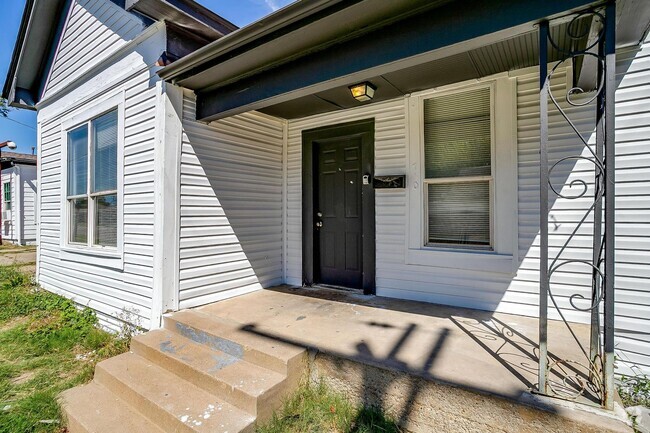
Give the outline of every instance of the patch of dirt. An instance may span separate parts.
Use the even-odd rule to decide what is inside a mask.
[[[36,270],[36,265],[35,263],[31,263],[29,264],[21,265],[19,268],[20,271],[26,273],[31,274],[35,274]]]
[[[13,318],[4,324],[0,325],[0,332],[2,332],[13,328],[22,324],[26,323],[29,319],[28,317],[15,317],[17,318]]]
[[[20,385],[25,383],[29,381],[35,376],[35,372],[33,372],[29,371],[24,373],[17,377],[11,380],[12,385]]]
[[[0,265],[5,266],[13,265],[30,264],[35,263],[36,259],[36,255],[35,251],[21,251],[19,252],[4,252],[0,253]]]

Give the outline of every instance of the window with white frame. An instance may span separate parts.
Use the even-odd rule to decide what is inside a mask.
[[[6,182],[4,183],[3,184],[3,192],[4,196],[5,210],[11,210],[12,193],[11,188],[11,182]]]
[[[492,186],[493,182],[492,163],[492,138],[491,87],[484,87],[423,99],[424,137],[424,161],[425,245],[432,246],[488,248],[493,247],[492,232]]]
[[[118,143],[118,109],[113,109],[67,131],[67,191],[66,195],[68,210],[68,240],[70,244],[97,247],[116,248],[118,233],[118,169],[117,165]]]

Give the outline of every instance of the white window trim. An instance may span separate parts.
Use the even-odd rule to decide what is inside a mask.
[[[517,158],[517,121],[516,80],[504,74],[482,80],[456,84],[413,94],[407,99],[408,135],[408,172],[407,241],[405,260],[407,264],[513,274],[516,270],[518,263]],[[424,159],[424,100],[437,96],[456,93],[486,87],[491,88],[492,156],[492,179],[490,187],[490,204],[491,248],[465,246],[426,245],[426,217]]]
[[[71,113],[62,119],[61,126],[61,219],[60,258],[66,260],[88,263],[90,259],[92,264],[119,269],[123,269],[124,255],[123,242],[124,236],[123,209],[124,181],[123,177],[124,161],[124,93],[120,91],[95,102],[90,106],[85,106]],[[111,247],[82,245],[69,242],[69,224],[71,218],[67,195],[68,168],[67,166],[68,132],[101,115],[116,109],[118,110],[117,153],[117,247]],[[91,215],[89,201],[89,225]],[[88,169],[90,174],[91,167],[89,165]]]

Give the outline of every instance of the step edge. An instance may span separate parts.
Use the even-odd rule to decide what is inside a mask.
[[[243,354],[247,352],[254,352],[268,358],[266,361],[272,360],[272,366],[268,365],[264,365],[251,358],[243,358],[248,362],[257,366],[285,375],[290,373],[292,364],[302,357],[306,351],[306,348],[301,348],[294,354],[286,359],[281,358],[274,354],[264,350],[257,348],[250,344],[238,342],[231,334],[233,332],[241,332],[240,328],[233,328],[229,329],[221,335],[217,334],[214,330],[199,329],[183,317],[187,314],[191,316],[198,314],[204,320],[219,323],[219,321],[203,313],[196,311],[184,310],[182,315],[173,314],[165,318],[164,329],[174,332],[197,343],[197,340],[187,336],[185,333],[196,332],[197,328],[202,333],[216,338],[224,342],[238,346],[240,348],[232,348],[230,352],[227,350],[221,350],[236,357],[236,353],[242,350]],[[190,329],[184,331],[179,329],[179,324]],[[234,356],[232,352],[235,352]]]
[[[167,431],[165,420],[175,427],[174,432],[181,432],[196,433],[195,429],[185,423],[158,403],[148,398],[139,391],[123,380],[112,373],[106,366],[113,362],[119,362],[119,359],[126,356],[130,356],[140,358],[140,362],[148,362],[147,360],[132,352],[128,352],[103,361],[97,364],[95,375],[95,381],[103,386],[118,397],[122,401],[134,411],[140,414],[153,424],[164,431]],[[216,400],[229,406],[239,412],[245,413],[249,419],[249,424],[246,426],[254,425],[256,420],[255,416],[231,404],[224,401],[219,397],[212,394],[157,365],[151,364],[157,369],[165,371],[168,375],[173,376],[179,380],[186,382],[196,389],[201,393],[208,394]],[[137,409],[131,401],[122,396],[123,392],[137,399],[138,404],[144,403],[148,413],[146,413]],[[118,390],[114,389],[116,385]],[[109,383],[105,382],[107,379]]]
[[[211,375],[205,371],[199,370],[184,360],[173,356],[160,350],[154,346],[139,339],[134,339],[131,350],[136,354],[175,375],[214,395],[232,405],[255,416],[260,412],[260,407],[266,403],[265,398],[286,385],[287,379],[285,375],[249,362],[243,359],[239,361],[245,365],[237,364],[237,368],[245,369],[252,367],[266,371],[276,376],[273,384],[258,394],[251,393],[247,390],[239,388],[233,383],[229,382],[223,378]],[[161,364],[149,354],[154,353],[159,357],[164,357],[168,362],[178,365],[173,370],[166,365]],[[202,345],[181,335],[177,337],[182,338],[198,348],[198,350],[209,351],[214,349],[202,347]],[[232,393],[248,400],[248,405],[238,404],[237,397],[229,395]],[[192,378],[190,374],[183,374],[187,369],[195,372],[196,377]],[[208,381],[217,385],[212,386],[208,385]],[[227,393],[223,396],[221,392]],[[251,407],[255,408],[253,412]]]
[[[76,408],[70,405],[66,401],[66,396],[78,392],[82,392],[83,388],[90,387],[99,388],[100,391],[108,394],[115,399],[120,407],[118,411],[127,410],[129,416],[135,416],[139,417],[150,426],[152,432],[159,433],[165,433],[162,428],[106,387],[100,383],[93,381],[62,391],[59,395],[58,401],[59,401],[66,425],[70,432],[72,433],[76,430],[70,428],[70,419],[74,420],[78,427],[82,432],[91,433],[97,430],[86,422],[79,419],[75,414]],[[116,403],[115,401],[111,401],[112,405]]]

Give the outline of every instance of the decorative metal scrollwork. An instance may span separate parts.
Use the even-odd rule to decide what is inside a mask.
[[[613,32],[608,31],[608,26],[614,26],[615,9],[613,2],[600,9],[584,11],[575,15],[565,27],[567,46],[561,46],[552,36],[547,21],[540,26],[540,123],[541,127],[540,160],[540,179],[542,191],[540,197],[541,230],[540,297],[540,350],[539,391],[544,394],[574,400],[582,397],[598,401],[605,407],[612,408],[613,386],[613,244],[612,238],[614,218],[613,201],[613,136],[613,102],[614,47]],[[596,143],[589,145],[589,136],[585,137],[565,107],[551,91],[551,83],[556,73],[564,69],[569,62],[573,65],[579,63],[578,59],[582,60],[581,66],[594,66],[597,79],[592,89],[585,89],[576,84],[566,91],[563,98],[568,107],[594,107],[596,126]],[[549,190],[557,199],[572,200],[591,198],[591,203],[549,263],[548,202]],[[581,144],[578,154],[561,158],[548,167],[548,99]],[[568,298],[568,307],[562,308],[553,289],[553,277],[566,266],[584,266],[592,277],[590,297],[578,291],[564,296]],[[566,359],[552,355],[548,346],[548,299],[584,358],[580,360]],[[552,183],[557,169],[568,162],[588,162],[592,167],[594,193],[590,193],[590,180],[583,175],[564,184],[565,191]],[[592,260],[567,256],[569,249],[578,233],[586,223],[593,216]],[[578,334],[564,313],[569,310],[590,315],[590,340],[588,346]],[[559,54],[559,60],[548,72],[547,63],[547,43]],[[605,328],[601,335],[600,314],[604,312]]]

